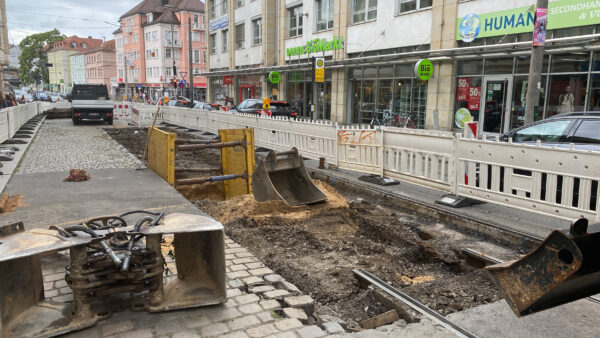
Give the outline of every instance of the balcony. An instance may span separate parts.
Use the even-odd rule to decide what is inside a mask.
[[[180,40],[173,40],[167,39],[165,40],[164,41],[164,47],[181,47],[182,45]]]
[[[203,25],[200,24],[196,22],[194,23],[192,23],[192,29],[195,30],[204,30],[204,29]]]

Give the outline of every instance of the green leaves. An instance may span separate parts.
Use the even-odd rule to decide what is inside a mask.
[[[19,74],[20,80],[25,83],[35,83],[36,79],[42,80],[46,83],[48,83],[48,68],[46,65],[48,61],[47,55],[47,51],[53,48],[53,44],[66,38],[66,36],[62,34],[56,29],[47,32],[30,35],[25,38],[20,42],[19,46],[22,52],[21,56],[19,58],[20,65]]]

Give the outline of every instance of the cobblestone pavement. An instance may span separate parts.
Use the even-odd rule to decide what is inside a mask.
[[[74,126],[70,119],[57,119],[45,121],[25,156],[16,173],[34,173],[60,171],[66,171],[73,169],[133,168],[138,167],[140,163],[138,159],[115,141],[101,129],[108,125],[90,124]]]
[[[293,337],[299,338],[323,337],[344,331],[339,324],[332,322],[317,326],[310,317],[314,306],[312,297],[303,294],[293,285],[274,273],[249,252],[230,239],[226,238],[227,293],[228,299],[225,304],[186,310],[158,313],[137,312],[127,311],[115,313],[109,318],[88,329],[66,335],[65,337],[117,337],[121,338],[166,337],[178,338],[189,337],[278,337],[282,338]],[[42,259],[45,297],[58,302],[72,302],[72,292],[65,280],[65,267],[68,263],[68,254],[60,253]],[[166,255],[167,265],[174,272],[174,263]]]

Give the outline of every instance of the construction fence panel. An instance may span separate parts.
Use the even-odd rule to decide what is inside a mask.
[[[278,151],[289,150],[292,146],[290,143],[290,132],[291,126],[288,119],[275,118],[265,117],[257,117],[257,125],[254,127],[255,131],[255,141],[257,145]]]
[[[295,146],[303,156],[309,158],[317,160],[323,156],[327,162],[337,165],[338,160],[337,155],[337,124],[323,121],[306,121],[302,120],[298,121],[293,120],[289,120],[290,125],[289,138],[289,145],[288,149]]]
[[[1,110],[0,111],[0,142],[3,142],[9,139],[9,135],[8,116],[8,111],[7,109],[3,109]]]
[[[155,114],[159,113],[158,114],[157,119],[157,123],[160,123],[162,120],[161,116],[162,114],[162,108],[158,106],[149,105],[145,104],[134,104],[132,111],[131,120],[139,126],[151,126],[154,120]]]
[[[450,192],[454,183],[455,175],[455,165],[454,156],[455,136],[452,132],[386,127],[383,133],[383,166],[385,176],[425,186],[439,190]]]
[[[344,169],[373,174],[383,174],[383,138],[382,131],[377,129],[365,128],[358,126],[344,126],[337,129],[338,157],[338,167]]]
[[[574,150],[572,146],[568,149],[530,145],[470,139],[459,137],[456,149],[457,178],[456,195],[463,196],[569,220],[585,217],[600,220],[598,211],[600,207],[599,197],[600,191],[600,152]]]
[[[10,107],[6,109],[8,117],[9,137],[10,139],[14,136],[16,132],[19,128],[17,121],[16,112],[15,110],[18,109],[15,107]]]

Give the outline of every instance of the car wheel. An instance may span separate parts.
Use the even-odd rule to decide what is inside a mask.
[[[80,123],[81,122],[77,119],[72,119],[74,125],[79,125]]]
[[[113,118],[110,118],[105,121],[110,125],[113,125]]]

